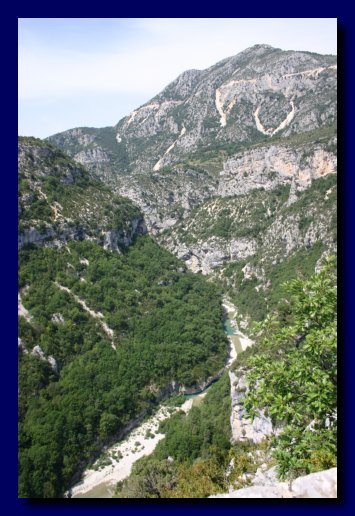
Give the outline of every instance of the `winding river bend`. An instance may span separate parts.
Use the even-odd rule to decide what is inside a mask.
[[[134,429],[121,440],[103,452],[102,456],[94,464],[107,463],[102,467],[95,466],[86,470],[81,481],[73,486],[65,495],[75,498],[113,498],[116,483],[130,476],[133,464],[140,458],[153,452],[159,441],[164,438],[164,434],[158,432],[160,422],[168,418],[178,410],[182,410],[187,414],[194,404],[199,404],[212,384],[210,384],[205,390],[195,394],[185,395],[185,402],[179,407],[172,407],[162,404],[156,412]],[[230,346],[226,369],[228,369],[239,353],[243,350],[248,339],[236,328],[233,319],[237,309],[230,303],[226,301],[223,304],[226,316],[224,323],[225,330],[228,337]]]

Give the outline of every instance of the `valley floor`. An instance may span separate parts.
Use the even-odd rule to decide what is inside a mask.
[[[74,498],[108,498],[112,497],[116,483],[126,478],[130,475],[133,464],[142,456],[151,454],[160,440],[164,438],[164,434],[158,432],[160,422],[168,418],[178,409],[188,413],[194,402],[205,397],[206,391],[193,398],[187,399],[181,407],[173,408],[165,406],[161,406],[155,414],[142,424],[136,428],[123,440],[106,450],[105,455],[111,458],[112,464],[105,466],[100,470],[88,469],[85,473],[83,480],[71,489],[71,496]],[[122,457],[116,459],[115,456]]]
[[[151,454],[164,435],[158,431],[160,422],[168,418],[179,409],[187,414],[194,404],[199,404],[207,392],[208,388],[201,393],[188,399],[179,407],[172,408],[162,405],[155,414],[129,433],[127,437],[105,450],[103,457],[103,462],[108,459],[111,463],[103,466],[99,469],[87,469],[82,481],[73,486],[65,495],[75,498],[112,498],[116,484],[130,475],[134,463],[143,456]],[[236,329],[234,335],[228,335],[230,346],[228,359],[226,363],[227,370],[237,357],[237,353],[243,350],[253,342]],[[227,316],[236,314],[236,307],[225,300],[223,306]]]

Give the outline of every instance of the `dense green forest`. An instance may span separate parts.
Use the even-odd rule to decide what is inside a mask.
[[[122,254],[108,252],[91,241],[68,242],[67,246],[57,249],[28,246],[19,252],[19,287],[23,303],[31,316],[30,320],[19,317],[19,335],[21,342],[19,357],[19,441],[20,454],[19,491],[20,497],[61,497],[76,472],[85,466],[93,453],[138,414],[152,409],[159,394],[174,380],[186,386],[192,386],[217,372],[223,366],[227,353],[227,345],[222,323],[221,294],[217,287],[202,277],[189,273],[179,261],[147,237],[141,237]],[[78,299],[85,301],[87,308],[103,315],[95,318],[83,308]],[[31,351],[34,346],[40,346],[44,357],[35,356]],[[51,367],[46,358],[55,357],[57,367]],[[114,332],[112,336],[104,331],[103,322]]]
[[[231,445],[230,415],[231,407],[229,378],[227,373],[209,389],[205,398],[186,415],[180,411],[162,424],[160,429],[166,437],[159,442],[153,454],[136,462],[130,477],[117,485],[116,496],[120,498],[201,498],[227,491],[229,486],[236,488],[245,486],[245,480],[241,482],[244,473],[254,474],[259,464],[266,460],[270,467],[275,464],[280,479],[291,478],[336,466],[336,437],[337,423],[336,400],[337,367],[336,352],[336,282],[334,258],[328,258],[321,272],[313,275],[309,280],[297,278],[283,285],[289,301],[287,315],[284,306],[268,316],[264,322],[256,325],[255,330],[258,341],[255,346],[239,354],[233,366],[242,375],[247,374],[250,390],[243,400],[250,418],[254,418],[263,407],[274,423],[280,427],[281,433],[256,445],[250,442],[238,442]]]

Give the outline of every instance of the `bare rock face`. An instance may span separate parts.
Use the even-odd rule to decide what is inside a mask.
[[[39,345],[35,345],[31,353],[34,356],[39,358],[43,360],[45,360],[45,356],[43,351]]]
[[[179,388],[178,392],[186,395],[199,393],[203,391],[222,376],[225,370],[223,367],[217,374],[208,378],[204,381],[198,383],[191,387],[187,387],[183,385],[179,385],[178,388]]]
[[[54,313],[51,318],[51,321],[56,323],[61,324],[65,322],[63,315],[59,313]]]
[[[286,144],[288,137],[330,126],[336,119],[336,85],[337,71],[336,56],[325,56],[303,52],[287,52],[265,45],[256,45],[235,56],[228,58],[205,70],[187,70],[152,99],[119,121],[115,127],[102,129],[78,128],[54,135],[49,139],[87,167],[98,176],[138,203],[147,218],[148,228],[151,232],[161,231],[171,226],[180,219],[162,194],[157,181],[165,183],[165,194],[172,192],[177,208],[189,211],[196,205],[191,199],[185,207],[186,193],[181,196],[185,183],[189,184],[189,166],[181,168],[181,164],[195,156],[194,166],[206,155],[208,160],[219,156],[219,176],[208,166],[192,190],[199,197],[198,202],[211,195],[237,195],[256,187],[274,188],[280,183],[300,181],[300,188],[307,186],[312,177],[334,171],[334,155],[326,151],[322,142],[315,148],[307,163],[301,165],[299,152]],[[268,146],[240,153],[239,149],[264,144]],[[276,137],[278,142],[270,146],[268,140]],[[154,177],[154,172],[165,172]]]
[[[18,243],[19,249],[25,245],[32,244],[39,244],[45,241],[54,236],[54,231],[50,228],[46,228],[43,232],[39,232],[36,228],[26,228],[23,232],[18,234]]]
[[[265,462],[257,470],[255,474],[252,479],[252,484],[256,486],[275,486],[279,482],[277,474],[277,470],[276,466],[269,468]]]
[[[58,371],[58,365],[56,359],[52,356],[48,356],[47,360],[51,367],[53,371],[57,373]]]
[[[217,194],[223,197],[227,196],[244,194],[255,189],[273,190],[280,185],[288,184],[292,185],[292,191],[303,190],[307,188],[314,179],[336,172],[337,165],[335,155],[319,146],[311,149],[306,147],[302,148],[289,148],[285,146],[272,146],[268,147],[262,147],[252,151],[247,151],[229,159],[224,163],[223,170],[220,175],[220,180]]]
[[[254,254],[257,247],[256,240],[244,238],[226,240],[215,236],[188,248],[183,245],[175,245],[169,242],[166,245],[170,251],[174,253],[179,258],[185,261],[187,266],[194,272],[200,272],[203,274],[209,274],[215,269],[222,266],[226,261],[243,259]]]
[[[266,416],[262,411],[259,417],[255,417],[253,421],[247,417],[242,401],[245,395],[249,391],[243,375],[229,371],[231,386],[231,397],[232,403],[231,420],[232,442],[245,441],[251,441],[255,443],[259,443],[267,437],[274,434],[276,432],[269,417]]]
[[[56,359],[52,356],[50,356],[46,357],[45,354],[39,345],[36,345],[32,350],[31,355],[43,361],[47,361],[50,365],[53,371],[57,373],[58,371],[58,365]]]
[[[147,229],[144,221],[140,216],[139,218],[133,219],[128,230],[121,229],[108,231],[104,233],[103,238],[103,247],[108,250],[120,252],[120,248],[129,246],[133,241],[136,235],[143,234],[147,234]]]
[[[80,151],[79,153],[75,154],[74,159],[85,166],[95,163],[108,162],[109,158],[108,154],[100,148],[94,148]]]
[[[257,485],[233,491],[227,494],[222,494],[210,496],[210,498],[337,498],[337,467],[332,469],[310,474],[305,476],[299,477],[293,481],[291,485],[287,482],[278,482],[268,485]]]

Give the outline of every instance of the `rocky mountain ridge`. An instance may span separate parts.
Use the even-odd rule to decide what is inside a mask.
[[[283,137],[329,125],[334,122],[336,115],[335,97],[336,75],[336,56],[325,56],[304,52],[287,52],[264,45],[256,45],[203,71],[194,70],[186,71],[155,97],[123,119],[113,128],[97,129],[77,128],[51,137],[52,141],[66,149],[78,160],[85,160],[86,165],[91,165],[100,174],[100,164],[110,160],[127,158],[127,166],[114,170],[119,176],[123,171],[133,172],[145,172],[156,171],[195,151],[202,145],[206,149],[216,143],[235,143],[248,145],[279,133]]]
[[[305,264],[313,270],[322,255],[336,250],[336,93],[337,56],[324,56],[307,52],[284,51],[265,45],[256,45],[205,70],[187,70],[152,99],[122,119],[115,127],[101,129],[77,128],[53,136],[49,139],[87,167],[95,177],[99,177],[117,192],[131,199],[143,211],[148,230],[165,247],[184,260],[191,270],[215,276],[238,295],[237,281],[256,278],[254,296],[259,297],[258,304],[264,303],[273,284],[273,271],[306,254]],[[239,278],[242,268],[246,273]]]
[[[304,52],[287,52],[264,45],[256,45],[203,71],[191,70],[183,73],[155,97],[123,119],[113,128],[96,129],[90,128],[77,128],[52,136],[49,140],[62,148],[78,161],[84,164],[94,173],[137,202],[145,213],[151,230],[160,230],[170,224],[171,214],[165,209],[165,203],[177,205],[185,214],[202,199],[212,195],[211,188],[219,196],[219,173],[229,167],[228,157],[236,154],[239,150],[276,137],[286,138],[292,135],[314,130],[334,124],[336,117],[336,56],[325,56]],[[191,200],[177,193],[185,180],[190,184],[190,175],[197,167],[197,172],[204,171],[190,187]],[[176,172],[182,176],[176,185],[172,184]],[[163,189],[156,190],[156,182],[165,183]],[[169,196],[171,189],[176,199],[172,202]],[[289,112],[291,100],[293,105],[292,118]],[[206,194],[202,193],[203,188],[207,188]]]
[[[114,195],[101,183],[90,179],[86,170],[80,165],[72,160],[55,147],[34,138],[21,138],[19,144],[19,192],[18,203],[19,225],[18,244],[19,248],[29,244],[41,244],[59,247],[71,240],[94,240],[102,244],[104,248],[118,251],[132,242],[135,236],[147,232],[144,220],[139,210],[128,200]]]

